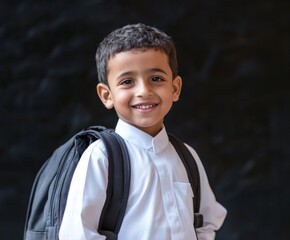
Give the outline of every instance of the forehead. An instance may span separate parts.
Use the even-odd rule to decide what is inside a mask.
[[[128,51],[117,53],[108,60],[108,73],[115,70],[122,71],[128,69],[126,70],[137,68],[137,69],[146,68],[156,67],[163,68],[170,70],[170,68],[167,54],[160,50],[158,49],[151,48],[147,49],[132,49]]]

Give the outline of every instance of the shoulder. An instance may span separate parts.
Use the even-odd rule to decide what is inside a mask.
[[[185,143],[184,143],[185,145],[188,149],[192,155],[196,162],[200,171],[204,171],[204,167],[202,162],[199,156],[194,148],[189,145]]]
[[[102,140],[100,139],[97,140],[90,144],[84,152],[84,153],[88,153],[90,154],[95,152],[99,152],[104,154],[107,155],[105,146]]]
[[[197,158],[200,162],[200,159],[195,149],[186,143],[184,143],[185,145],[191,153],[196,160]]]
[[[94,164],[106,166],[108,165],[107,155],[107,152],[104,144],[102,140],[99,139],[89,145],[82,155],[80,161],[81,164],[90,165],[96,165]]]

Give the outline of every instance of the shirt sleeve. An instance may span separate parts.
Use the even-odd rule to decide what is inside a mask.
[[[107,238],[97,233],[100,215],[105,202],[108,177],[108,162],[103,143],[99,140],[90,145],[83,154],[77,166],[72,179],[67,200],[67,202],[63,218],[59,233],[59,240],[103,240]]]
[[[196,229],[197,234],[199,240],[211,240],[215,239],[215,233],[222,225],[224,221],[227,214],[227,210],[219,203],[217,202],[214,194],[209,184],[208,178],[202,163],[199,157],[195,151],[191,147],[187,145],[187,146],[193,155],[197,163],[199,169],[201,189],[200,208],[200,212],[203,216],[204,222],[203,227]]]

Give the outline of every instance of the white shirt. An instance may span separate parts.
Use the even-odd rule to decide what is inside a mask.
[[[168,136],[164,127],[157,136],[153,137],[142,131],[120,120],[116,127],[116,132],[123,137],[126,143],[131,161],[131,180],[129,197],[125,216],[118,236],[118,240],[197,240],[193,222],[193,204],[192,200],[193,194],[184,166],[174,148],[169,141]],[[98,234],[97,229],[102,209],[106,196],[108,159],[102,142],[98,140],[90,145],[83,154],[72,179],[63,220],[59,234],[60,240],[99,240],[106,238]],[[195,151],[188,146],[198,164],[201,181],[201,199],[200,210],[204,218],[204,226],[197,230],[198,240],[210,240],[215,238],[215,230],[219,229],[223,222],[227,212],[216,200],[208,182],[207,176],[200,160]]]

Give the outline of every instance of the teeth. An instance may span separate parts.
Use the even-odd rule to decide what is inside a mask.
[[[153,107],[153,105],[143,105],[139,106],[136,106],[137,109],[147,109]]]

